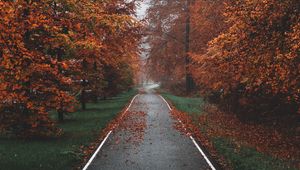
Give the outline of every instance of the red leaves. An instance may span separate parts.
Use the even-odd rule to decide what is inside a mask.
[[[257,150],[261,152],[270,154],[276,157],[281,159],[292,160],[298,162],[298,166],[300,166],[300,147],[299,143],[300,137],[300,133],[295,131],[291,131],[291,129],[286,129],[277,124],[270,126],[265,125],[257,123],[249,123],[241,122],[235,115],[231,114],[227,114],[219,110],[213,106],[207,106],[206,110],[207,114],[199,118],[199,122],[201,127],[206,129],[206,132],[210,138],[217,137],[222,137],[229,138],[236,142],[237,145],[247,145],[257,149]]]
[[[299,61],[294,59],[300,56],[295,51],[296,48],[299,52],[299,25],[300,17],[294,6],[300,2],[293,0],[289,0],[278,3],[272,0],[260,1],[253,2],[251,1],[243,0],[241,1],[233,1],[227,5],[226,14],[226,18],[230,21],[231,27],[210,42],[206,54],[199,53],[193,57],[195,62],[193,74],[195,79],[200,86],[203,93],[213,93],[222,91],[223,95],[240,93],[243,96],[252,96],[264,98],[260,96],[271,96],[271,98],[280,98],[280,102],[300,106],[299,95],[299,83],[295,85],[295,80],[299,80],[299,70],[297,67]]]
[[[149,7],[147,18],[151,24],[151,27],[154,27],[148,36],[148,42],[151,48],[149,55],[149,59],[147,63],[149,67],[149,73],[151,74],[152,78],[160,82],[165,85],[173,87],[174,92],[183,91],[182,86],[184,86],[184,78],[186,71],[190,73],[194,73],[199,75],[199,71],[192,67],[196,63],[201,61],[199,60],[195,60],[186,66],[185,57],[188,54],[185,54],[184,46],[189,43],[190,48],[189,55],[190,56],[194,54],[204,54],[207,52],[208,42],[212,40],[227,28],[223,14],[225,8],[224,3],[228,0],[217,1],[213,1],[198,0],[191,3],[189,15],[190,17],[190,42],[185,42],[184,40],[186,29],[186,17],[187,15],[186,10],[181,10],[186,8],[186,1],[169,1],[165,3],[162,3],[158,0],[153,0],[153,5]],[[210,75],[201,74],[201,76],[208,76]]]
[[[0,86],[4,88],[0,96],[1,103],[0,108],[1,112],[0,120],[3,132],[12,133],[19,136],[28,137],[46,137],[59,135],[61,132],[55,127],[53,121],[48,117],[49,110],[62,110],[74,104],[74,98],[66,91],[68,90],[65,86],[70,81],[58,66],[58,56],[49,53],[56,50],[51,49],[52,39],[59,30],[55,29],[44,30],[42,26],[46,24],[50,27],[55,28],[57,23],[53,21],[52,12],[47,3],[28,3],[24,1],[18,1],[14,2],[8,2],[4,4],[5,8],[0,8],[0,16],[6,18],[0,25],[1,34],[0,39],[0,45],[4,52],[0,65],[2,69],[0,71],[1,73]],[[10,9],[15,12],[10,13]],[[48,42],[43,41],[48,39]]]
[[[23,136],[31,136],[39,133],[41,129],[50,130],[56,127],[48,115],[49,111],[56,110],[61,113],[74,111],[76,104],[76,95],[83,90],[91,90],[96,97],[103,96],[109,96],[105,92],[110,91],[114,94],[124,90],[128,90],[133,83],[133,77],[137,70],[134,60],[138,59],[139,32],[140,26],[131,16],[132,10],[124,8],[124,11],[117,14],[112,13],[111,9],[120,7],[121,1],[110,0],[110,9],[106,8],[105,4],[98,1],[82,0],[77,2],[73,1],[67,2],[38,1],[34,2],[24,1],[1,1],[0,16],[0,90],[0,117],[1,131],[12,132],[11,128],[17,131],[20,126],[29,133]],[[88,82],[83,87],[77,82],[81,80]],[[101,25],[102,20],[106,22],[106,26]],[[86,60],[85,66],[80,65]],[[110,34],[113,30],[116,34]],[[9,116],[9,121],[5,120]]]
[[[89,146],[87,147],[81,146],[82,153],[84,154],[83,162],[87,162],[87,161],[93,153],[99,144],[109,132],[109,131],[114,130],[116,134],[117,133],[129,132],[127,136],[123,136],[122,140],[119,136],[115,136],[115,144],[117,145],[121,142],[126,142],[130,143],[134,145],[139,145],[144,139],[144,132],[146,128],[146,115],[144,112],[140,112],[122,111],[118,116],[109,123],[105,129],[103,129],[97,141],[96,141]]]
[[[120,122],[119,129],[120,130],[125,132],[129,132],[131,133],[127,136],[124,136],[127,143],[128,142],[137,145],[142,142],[143,142],[144,138],[144,132],[146,128],[146,114],[143,112],[129,112],[126,116],[122,122]]]

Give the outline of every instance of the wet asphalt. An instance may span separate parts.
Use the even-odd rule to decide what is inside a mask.
[[[136,117],[134,118],[145,122],[145,127],[143,131],[135,132],[129,129],[125,129],[121,127],[115,129],[89,167],[88,170],[203,170],[210,169],[208,165],[189,137],[178,132],[173,126],[175,120],[172,119],[167,105],[158,95],[151,93],[139,94],[128,111],[140,112],[144,112],[146,116]],[[141,140],[137,141],[131,141],[127,139],[135,138],[135,136],[142,136]],[[127,115],[131,117],[136,115]],[[142,134],[134,134],[136,133],[144,133]],[[124,120],[129,121],[130,119]]]

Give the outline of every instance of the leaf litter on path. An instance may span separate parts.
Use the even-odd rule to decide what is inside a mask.
[[[133,145],[138,146],[139,143],[143,141],[144,136],[144,132],[146,128],[146,113],[142,112],[139,112],[125,111],[125,107],[122,112],[116,116],[116,118],[110,121],[106,127],[101,132],[99,136],[96,141],[92,143],[88,146],[84,146],[84,145],[80,146],[80,151],[83,155],[82,160],[82,165],[84,165],[89,159],[94,152],[102,141],[110,131],[118,129],[121,131],[125,131],[130,134],[125,141],[128,143],[133,143]],[[118,136],[119,140],[115,142],[118,144],[121,142],[121,138],[122,137]],[[83,167],[78,167],[75,169],[80,169]]]

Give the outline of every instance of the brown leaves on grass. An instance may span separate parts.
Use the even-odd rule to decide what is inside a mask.
[[[250,123],[241,122],[236,115],[230,114],[226,114],[217,109],[217,107],[213,106],[207,106],[206,110],[209,114],[200,117],[199,121],[201,126],[205,128],[209,137],[224,137],[232,139],[239,145],[244,145],[256,148],[257,151],[273,155],[274,157],[291,161],[295,163],[297,167],[300,167],[300,144],[299,135],[297,132],[283,133],[278,125],[270,126],[262,125],[264,124],[254,123],[250,124]]]

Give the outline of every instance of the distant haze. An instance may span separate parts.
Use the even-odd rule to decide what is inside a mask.
[[[146,14],[146,10],[148,9],[149,5],[148,0],[143,0],[143,2],[140,2],[137,8],[137,15],[138,19],[143,19],[144,18]]]

